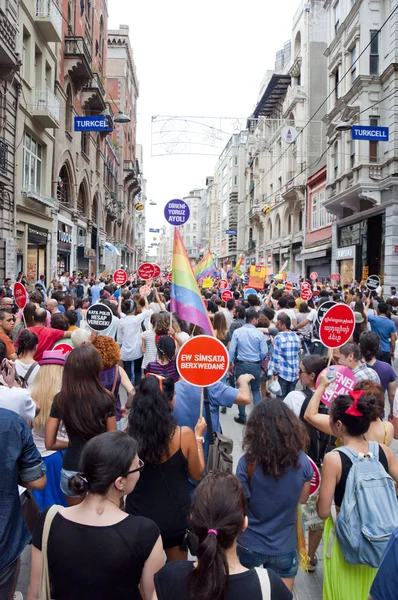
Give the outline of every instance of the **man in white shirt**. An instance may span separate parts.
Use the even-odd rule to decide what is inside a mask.
[[[277,310],[274,317],[274,322],[277,323],[278,317],[280,314],[284,313],[288,315],[290,319],[291,323],[291,327],[294,328],[296,327],[296,314],[294,310],[290,308],[288,308],[288,298],[282,296],[278,299],[277,306]]]
[[[222,310],[225,316],[227,324],[228,330],[233,322],[235,305],[235,300],[233,299],[229,299],[226,304],[226,308],[223,308]]]

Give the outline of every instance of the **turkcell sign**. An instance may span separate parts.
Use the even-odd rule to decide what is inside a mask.
[[[366,126],[358,125],[354,125],[352,128],[352,140],[374,141],[387,142],[389,139],[389,128],[387,127]]]
[[[82,132],[87,131],[113,131],[113,127],[110,126],[110,122],[107,117],[103,116],[74,116],[74,130]]]

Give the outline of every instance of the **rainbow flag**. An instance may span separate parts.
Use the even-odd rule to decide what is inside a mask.
[[[212,255],[210,251],[208,251],[201,260],[194,268],[193,271],[197,280],[203,278],[212,277],[216,275],[219,275],[219,271],[216,266]]]
[[[232,271],[232,273],[236,273],[240,268],[243,263],[243,255],[241,255],[238,260],[236,265]]]
[[[199,290],[198,285],[189,260],[182,238],[177,228],[174,229],[174,238],[172,264],[172,281],[170,293],[171,299],[170,310],[177,313],[181,319],[198,326],[202,328],[204,332],[209,335],[213,335],[213,331],[201,296]]]

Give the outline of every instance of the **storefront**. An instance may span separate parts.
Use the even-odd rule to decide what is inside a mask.
[[[91,276],[92,273],[95,273],[96,267],[96,252],[94,249],[81,246],[79,246],[77,252],[78,273],[83,277]]]
[[[57,275],[61,276],[63,272],[71,272],[71,262],[72,240],[72,227],[66,224],[59,221],[58,224],[57,249]]]
[[[379,275],[383,282],[384,272],[384,248],[385,226],[385,214],[379,214],[365,220],[347,226],[339,227],[337,232],[338,246],[336,252],[336,259],[341,277],[341,284],[349,284],[355,280],[359,282],[370,274]]]
[[[49,239],[49,231],[36,225],[28,225],[27,271],[26,272],[29,285],[33,285],[38,280],[40,275],[46,275],[47,253],[47,246]]]

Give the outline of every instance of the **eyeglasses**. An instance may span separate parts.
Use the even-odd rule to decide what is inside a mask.
[[[303,370],[300,368],[298,370],[299,375],[302,374],[308,374],[308,372]]]
[[[128,472],[127,473],[127,477],[130,473],[131,474],[138,472],[142,472],[144,468],[145,464],[139,457],[138,462],[139,466],[135,469],[131,470]]]

